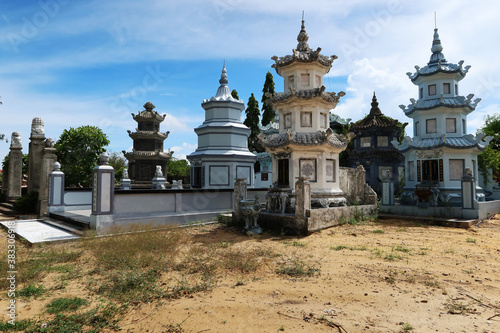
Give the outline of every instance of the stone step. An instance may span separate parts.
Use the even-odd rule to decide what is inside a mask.
[[[87,229],[77,225],[68,223],[63,221],[57,220],[50,218],[45,218],[41,221],[44,223],[57,228],[71,233],[78,236],[84,236],[85,232]]]

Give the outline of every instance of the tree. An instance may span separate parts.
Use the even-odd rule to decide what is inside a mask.
[[[236,89],[233,89],[231,93],[231,96],[235,99],[239,100],[238,91],[237,93]]]
[[[275,85],[273,79],[273,75],[268,71],[266,75],[264,86],[262,91],[263,95],[261,100],[263,113],[261,122],[263,127],[265,126],[274,120],[275,116],[275,112],[273,109],[271,104],[266,95],[266,93],[275,94]]]
[[[172,158],[167,161],[168,172],[168,176],[173,178],[171,179],[184,178],[189,178],[190,174],[190,166],[187,161],[187,160],[183,159]]]
[[[119,183],[120,179],[122,179],[124,170],[128,165],[128,161],[124,158],[123,153],[110,151],[109,153],[108,151],[109,159],[109,164],[114,168],[115,172],[115,183]]]
[[[54,146],[57,150],[57,154],[58,160],[61,164],[61,169],[65,174],[65,185],[68,187],[74,186],[85,187],[91,186],[92,182],[92,170],[98,163],[98,158],[101,153],[105,151],[104,146],[108,145],[109,141],[106,135],[97,127],[87,125],[79,127],[75,129],[64,130],[59,139]]]
[[[260,132],[258,124],[259,124],[260,111],[259,109],[258,102],[255,98],[253,92],[248,101],[247,105],[247,109],[245,110],[246,116],[244,123],[247,127],[249,127],[251,131],[250,135],[248,139],[248,147],[250,151],[264,152],[264,149],[258,142],[257,136]]]
[[[491,116],[487,114],[484,126],[477,131],[493,137],[486,149],[478,155],[478,163],[479,169],[483,176],[486,182],[488,182],[488,173],[491,169],[496,179],[500,171],[500,114],[495,114]]]

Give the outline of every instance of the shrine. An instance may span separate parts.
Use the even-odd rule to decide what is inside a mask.
[[[160,132],[160,123],[164,121],[166,114],[161,115],[152,109],[156,108],[150,101],[143,105],[145,110],[141,111],[136,114],[132,113],[132,117],[139,124],[135,132],[128,130],[128,134],[133,141],[133,147],[132,152],[122,151],[129,164],[129,176],[133,183],[138,186],[143,185],[150,186],[153,178],[155,177],[156,167],[160,165],[164,176],[167,172],[167,162],[172,156],[173,152],[164,152],[164,141],[168,136],[169,132],[164,133]]]
[[[436,27],[434,33],[430,60],[424,68],[415,65],[416,73],[407,73],[409,78],[418,88],[419,100],[410,99],[411,104],[407,106],[400,105],[406,116],[413,120],[414,138],[406,137],[401,144],[392,140],[393,145],[405,156],[406,170],[406,184],[401,199],[401,204],[429,206],[462,206],[462,179],[466,174],[466,170],[470,170],[476,185],[477,183],[478,165],[477,156],[488,144],[491,138],[487,137],[483,134],[473,135],[467,133],[467,116],[474,111],[481,98],[473,99],[474,95],[470,94],[466,97],[459,94],[459,82],[464,79],[471,66],[463,66],[463,60],[456,64],[447,61],[442,51],[443,47]],[[484,202],[484,196],[482,188],[475,185],[475,200]]]
[[[326,92],[323,83],[323,76],[329,72],[333,62],[338,56],[325,56],[320,54],[321,48],[313,51],[307,43],[309,39],[303,19],[301,29],[297,38],[298,44],[291,55],[287,55],[283,57],[271,57],[275,62],[272,66],[280,76],[284,78],[284,92],[274,94],[270,98],[273,108],[279,117],[279,132],[267,135],[262,132],[259,136],[259,140],[272,158],[272,174],[273,186],[268,194],[270,205],[267,210],[285,210],[294,206],[294,185],[297,178],[306,179],[311,185],[311,205],[319,207],[342,206],[347,204],[343,191],[339,188],[339,153],[346,149],[351,136],[347,137],[335,133],[329,128],[330,110],[335,108],[339,100],[345,93]]]

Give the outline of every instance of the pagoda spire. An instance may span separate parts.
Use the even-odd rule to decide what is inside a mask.
[[[302,16],[302,20],[301,29],[297,37],[298,44],[297,46],[297,50],[300,51],[306,51],[311,50],[307,42],[309,38],[309,37],[305,29],[305,25],[304,16]]]
[[[227,86],[228,82],[227,70],[226,69],[225,64],[224,64],[221,75],[221,77],[219,81],[220,85],[215,96],[217,99],[221,98],[225,100],[229,98],[232,98],[230,90],[231,89]]]
[[[382,115],[382,113],[379,107],[379,102],[378,104],[377,98],[374,91],[371,105],[371,109],[369,115],[369,117],[373,117]]]
[[[429,65],[435,64],[440,62],[442,63],[446,63],[446,60],[444,54],[442,53],[443,47],[440,40],[437,27],[434,30],[433,40],[431,50],[432,54],[430,58],[430,60],[428,64]]]

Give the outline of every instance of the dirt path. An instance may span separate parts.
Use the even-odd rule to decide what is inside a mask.
[[[500,235],[500,220],[488,220],[468,230],[427,226],[409,221],[381,220],[367,225],[345,225],[328,229],[302,238],[267,234],[251,238],[242,235],[235,229],[216,225],[188,229],[186,246],[192,248],[218,244],[228,250],[264,254],[257,269],[246,273],[235,271],[218,272],[216,284],[207,291],[186,293],[186,297],[170,300],[156,300],[149,303],[131,302],[118,324],[124,332],[403,332],[500,332]],[[44,306],[55,297],[77,295],[94,301],[100,296],[89,291],[85,274],[61,289],[54,288],[42,297],[22,301],[19,310],[19,319],[30,319],[42,314]],[[50,274],[42,280],[48,289],[55,285]],[[1,294],[0,307],[4,308],[8,300],[6,294]],[[175,278],[166,274],[163,278],[165,285]],[[5,246],[5,235],[3,231],[0,246]]]

